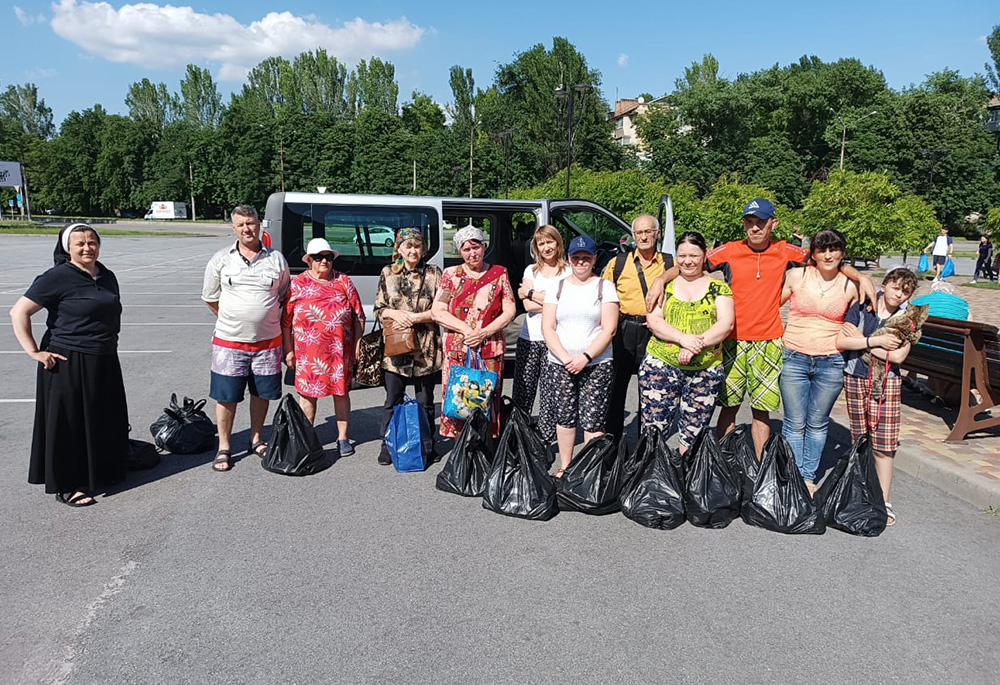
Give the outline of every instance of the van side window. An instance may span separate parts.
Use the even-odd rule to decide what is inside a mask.
[[[582,233],[588,235],[599,244],[606,243],[612,243],[618,245],[623,236],[631,237],[627,231],[621,225],[605,214],[589,209],[566,209],[560,208],[552,210],[551,217],[553,223],[560,231],[566,241],[566,231],[571,232],[571,236]]]
[[[383,267],[390,263],[396,230],[405,227],[420,229],[425,239],[427,258],[438,251],[438,214],[433,208],[385,206],[305,204],[285,203],[283,215],[283,233],[285,240],[281,248],[293,270],[300,264],[305,244],[312,238],[324,237],[339,254],[335,267],[351,275],[378,275]],[[291,244],[293,235],[298,240]]]
[[[443,251],[446,266],[462,262],[461,256],[454,248],[452,239],[455,233],[460,229],[470,224],[480,229],[486,237],[485,254],[490,254],[490,246],[493,241],[493,232],[495,225],[495,221],[492,217],[484,215],[457,215],[445,214],[443,228],[443,238],[444,242]]]

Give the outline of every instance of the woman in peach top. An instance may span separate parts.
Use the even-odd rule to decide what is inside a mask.
[[[821,230],[811,239],[810,265],[787,272],[781,302],[791,302],[783,339],[784,349],[779,385],[784,413],[782,433],[792,448],[800,473],[811,493],[815,491],[816,472],[826,442],[830,412],[843,387],[844,359],[836,344],[848,307],[858,299],[857,287],[839,271],[846,249],[846,241],[837,230]]]

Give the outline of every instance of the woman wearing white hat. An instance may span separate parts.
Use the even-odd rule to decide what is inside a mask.
[[[350,373],[364,326],[365,316],[357,290],[347,275],[334,269],[333,264],[338,254],[324,238],[315,238],[309,241],[303,260],[310,268],[292,280],[282,320],[283,348],[286,366],[295,370],[295,385],[300,397],[299,403],[310,422],[315,422],[317,398],[333,395],[339,435],[339,448],[341,456],[353,455],[354,449],[348,439],[348,422],[351,409],[349,394],[351,379]]]

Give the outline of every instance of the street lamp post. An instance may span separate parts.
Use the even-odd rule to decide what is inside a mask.
[[[566,197],[570,197],[570,179],[572,156],[572,132],[574,112],[574,102],[576,98],[582,99],[583,95],[593,87],[588,84],[583,83],[579,83],[568,89],[561,85],[555,90],[555,95],[558,101],[566,103],[567,111],[566,125],[567,131],[567,162]]]
[[[830,107],[828,107],[829,111],[833,112],[842,125],[842,138],[840,156],[840,163],[839,167],[842,172],[844,166],[846,139],[847,124],[839,114]],[[855,126],[863,120],[869,117],[876,115],[878,111],[871,111],[854,122]]]
[[[504,177],[505,199],[509,198],[508,189],[508,161],[511,138],[515,130],[513,127],[495,133],[493,138],[501,143],[504,153]]]
[[[946,154],[950,151],[951,147],[942,145],[935,149],[921,148],[919,151],[922,155],[929,158],[927,193],[928,197],[933,189],[933,170],[936,165],[941,159]]]

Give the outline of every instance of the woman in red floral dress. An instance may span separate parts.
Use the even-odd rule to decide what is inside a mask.
[[[443,338],[442,393],[448,386],[448,377],[451,364],[465,364],[468,349],[478,350],[483,360],[485,368],[498,374],[499,386],[492,394],[491,425],[494,438],[500,435],[500,396],[502,392],[504,355],[506,350],[504,329],[516,315],[516,306],[513,292],[506,269],[498,265],[489,265],[483,261],[486,238],[481,230],[471,225],[458,230],[453,238],[453,244],[464,260],[463,264],[445,269],[432,308],[434,319],[446,329]],[[445,437],[458,437],[465,424],[464,420],[441,416],[440,434]]]
[[[339,435],[339,449],[342,456],[352,455],[355,450],[348,439],[348,421],[351,410],[349,394],[352,368],[365,321],[364,311],[357,292],[349,277],[333,269],[333,262],[338,254],[324,238],[314,238],[309,243],[303,260],[310,268],[293,279],[282,319],[283,345],[286,365],[295,370],[295,387],[299,394],[299,403],[310,422],[314,422],[318,398],[333,395]]]

